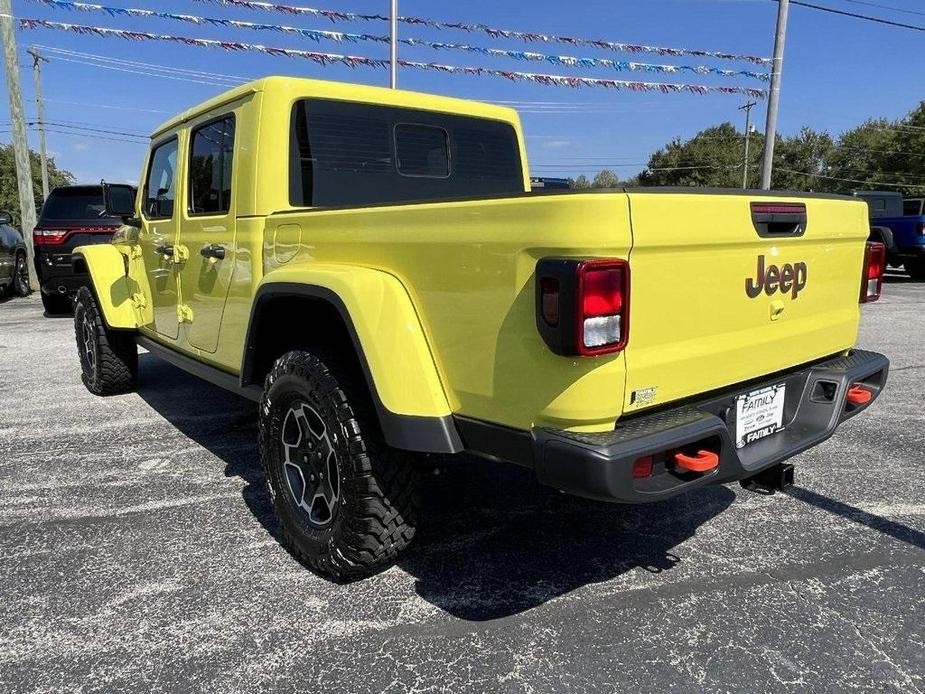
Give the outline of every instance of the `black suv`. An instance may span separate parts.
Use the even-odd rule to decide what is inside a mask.
[[[39,220],[34,232],[35,262],[40,284],[42,301],[47,313],[63,313],[71,311],[73,298],[80,286],[88,283],[85,275],[75,273],[72,263],[72,250],[78,246],[109,242],[121,225],[121,219],[105,216],[102,189],[101,185],[81,185],[54,188],[42,208]]]

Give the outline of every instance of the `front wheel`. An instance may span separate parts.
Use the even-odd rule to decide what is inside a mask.
[[[82,380],[89,391],[97,395],[113,395],[133,391],[136,385],[138,365],[137,347],[131,334],[108,330],[104,322],[93,294],[87,287],[81,287],[77,294],[74,310],[74,321],[77,346],[82,372]]]
[[[414,537],[417,511],[415,470],[410,455],[388,448],[369,409],[369,396],[349,368],[344,368],[338,359],[325,356],[323,360],[307,352],[295,351],[280,357],[267,377],[259,414],[260,451],[274,508],[286,544],[297,557],[322,575],[339,581],[365,577],[389,565]]]
[[[17,254],[14,269],[14,274],[13,289],[16,295],[23,297],[28,296],[31,292],[26,255],[21,252]]]

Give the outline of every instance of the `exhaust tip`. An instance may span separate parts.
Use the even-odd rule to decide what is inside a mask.
[[[57,288],[58,293],[64,295],[68,294],[68,288],[64,285],[59,285]]]

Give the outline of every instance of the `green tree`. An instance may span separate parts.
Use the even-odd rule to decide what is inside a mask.
[[[676,139],[652,155],[647,168],[638,176],[642,185],[698,186],[740,188],[743,181],[744,149],[744,134],[737,131],[734,125],[728,122],[703,130],[688,141]],[[809,190],[825,189],[825,181],[817,176],[825,170],[826,159],[833,145],[832,138],[826,133],[803,128],[796,137],[778,137],[775,146],[775,162],[772,187],[780,189]],[[753,132],[749,138],[748,187],[758,187],[764,146],[764,136]]]
[[[600,171],[594,178],[591,184],[591,188],[598,189],[607,189],[616,188],[621,185],[619,177],[612,171],[606,169]]]
[[[830,188],[841,193],[863,188],[895,190],[910,195],[922,195],[925,191],[925,102],[921,102],[913,111],[903,118],[895,121],[884,119],[872,119],[842,134],[827,160],[825,174],[830,177]]]
[[[591,183],[586,176],[582,174],[575,178],[570,178],[569,182],[572,189],[581,190],[585,190],[591,188]]]
[[[8,211],[12,214],[15,226],[21,229],[21,214],[16,177],[13,149],[11,145],[0,145],[0,210]],[[49,184],[51,188],[63,185],[71,185],[74,181],[74,177],[70,172],[57,168],[53,158],[48,158]],[[35,152],[30,150],[32,178],[37,210],[42,204],[41,194],[42,190],[40,160],[39,155]]]
[[[738,133],[733,124],[727,122],[701,131],[686,142],[677,137],[651,156],[647,168],[639,174],[640,185],[676,186],[741,187],[744,146],[743,134]],[[763,142],[763,138],[752,136],[750,154],[750,170],[755,168]]]

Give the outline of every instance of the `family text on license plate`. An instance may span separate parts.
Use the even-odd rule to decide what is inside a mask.
[[[783,420],[785,396],[785,384],[779,384],[737,396],[736,401],[736,448],[741,448],[775,433],[783,429]]]

